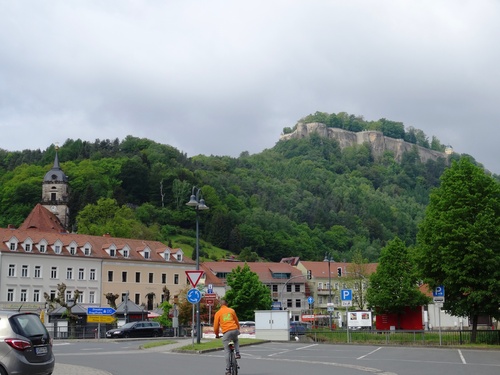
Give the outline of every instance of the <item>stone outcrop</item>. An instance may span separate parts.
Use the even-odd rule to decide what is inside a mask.
[[[385,151],[391,151],[398,162],[400,162],[404,153],[410,151],[415,147],[417,148],[421,162],[425,163],[429,160],[437,160],[440,158],[447,160],[447,155],[443,152],[436,151],[419,146],[406,142],[401,139],[396,139],[384,136],[382,132],[376,131],[372,131],[352,132],[337,128],[330,128],[321,123],[298,123],[295,132],[287,134],[281,135],[280,140],[297,139],[308,137],[311,133],[316,133],[323,137],[337,140],[341,149],[351,146],[357,145],[368,144],[371,149],[373,157],[377,159],[383,155]]]

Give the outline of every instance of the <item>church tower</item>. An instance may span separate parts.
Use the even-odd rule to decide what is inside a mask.
[[[53,213],[59,220],[63,226],[67,229],[69,224],[69,210],[68,206],[69,194],[69,189],[68,178],[61,169],[60,166],[58,156],[58,147],[56,147],[56,153],[54,163],[52,169],[46,173],[42,185],[42,198],[41,205]]]

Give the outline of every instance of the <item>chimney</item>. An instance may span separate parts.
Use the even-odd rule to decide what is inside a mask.
[[[17,228],[12,224],[8,224],[8,229],[11,229],[12,230]]]
[[[103,237],[107,237],[107,238],[111,237],[109,233],[105,233],[104,235],[103,233]]]

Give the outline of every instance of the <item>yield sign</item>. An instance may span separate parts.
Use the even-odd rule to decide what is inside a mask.
[[[205,271],[199,270],[192,270],[188,271],[185,271],[186,274],[190,283],[191,283],[192,287],[195,288],[204,272]]]

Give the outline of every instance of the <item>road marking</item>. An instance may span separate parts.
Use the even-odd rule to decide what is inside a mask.
[[[305,349],[319,345],[317,344],[312,344],[303,347],[291,349],[290,350],[286,350],[279,352],[268,355],[270,357],[277,355],[283,354],[286,353],[293,351],[296,351]]]
[[[381,347],[380,347],[376,349],[371,352],[368,353],[362,356],[357,358],[359,360],[364,358],[376,352],[381,349],[383,348]]]
[[[465,359],[460,349],[458,351],[460,357],[463,364],[467,364]]]

